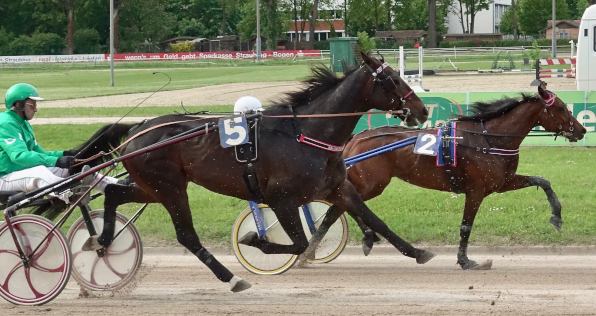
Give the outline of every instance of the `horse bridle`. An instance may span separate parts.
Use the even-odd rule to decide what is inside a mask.
[[[543,90],[550,96],[545,99],[541,97],[545,104],[544,112],[549,114],[552,119],[556,123],[559,131],[555,133],[566,138],[572,135],[574,130],[572,116],[571,111],[567,109],[567,112],[569,120],[569,132],[564,131],[563,124],[559,124],[558,120],[557,120],[552,112],[547,110],[554,105],[557,97],[556,94],[548,90]]]
[[[374,77],[373,81],[381,84],[383,88],[388,94],[395,93],[399,98],[402,104],[402,107],[405,106],[407,98],[414,94],[414,90],[410,90],[406,95],[402,97],[397,91],[398,86],[390,75],[387,75],[384,79],[380,79],[379,76],[385,68],[389,67],[389,63],[385,62],[376,69],[373,68],[367,64],[363,62],[363,64],[367,66],[371,71],[371,75]],[[410,115],[410,110],[406,108],[403,109],[408,111],[406,113],[406,118]],[[394,103],[396,101],[393,99],[391,99],[391,103]]]

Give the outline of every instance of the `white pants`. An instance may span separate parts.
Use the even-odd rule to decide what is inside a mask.
[[[30,192],[43,187],[60,181],[69,176],[68,169],[53,167],[38,166],[13,172],[3,176],[0,179],[0,191],[15,191]],[[106,176],[94,187],[103,193],[108,184],[116,183],[118,179]],[[97,182],[101,176],[100,174],[94,172],[94,181]]]

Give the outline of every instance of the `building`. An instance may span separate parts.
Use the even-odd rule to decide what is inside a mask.
[[[345,37],[345,28],[343,20],[330,20],[326,21],[322,20],[318,20],[315,29],[315,41],[322,41],[327,40],[330,36],[333,31],[336,37]],[[310,33],[310,21],[292,21],[290,26],[290,30],[285,33],[287,33],[287,37],[290,42],[294,41],[296,37],[296,25],[298,28],[298,41],[308,41]],[[302,23],[305,26],[302,29]]]
[[[582,20],[557,20],[556,22],[557,38],[563,39],[567,38],[577,40],[579,33],[579,27]],[[545,34],[547,39],[552,39],[553,30],[552,27],[552,20],[547,20],[547,26],[545,30]]]
[[[500,33],[499,28],[501,18],[506,9],[511,5],[511,0],[493,0],[495,1],[489,4],[489,9],[480,11],[475,16],[475,23],[473,33]],[[446,21],[447,25],[447,34],[460,34],[464,33],[459,17],[450,10],[448,12]],[[457,0],[453,0],[451,8],[459,8],[459,3]]]

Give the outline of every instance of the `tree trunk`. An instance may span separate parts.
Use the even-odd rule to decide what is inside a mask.
[[[427,37],[428,35],[427,44],[428,48],[436,48],[437,46],[437,36],[436,13],[436,6],[437,0],[428,0],[429,15],[428,24]]]
[[[318,4],[319,0],[314,0],[312,12],[311,17],[308,48],[310,49],[314,49],[315,34],[315,30],[317,22],[318,8]]]
[[[475,15],[476,13],[474,8],[473,7],[470,11],[469,18],[470,16],[469,33],[472,34],[474,33],[474,29]]]
[[[296,50],[296,44],[298,40],[298,23],[297,19],[298,19],[297,11],[297,7],[296,0],[293,0],[294,12],[294,17],[295,31],[294,46],[294,50]]]
[[[459,4],[460,22],[462,27],[462,31],[464,34],[467,33],[464,21],[464,12],[462,6],[462,0],[458,0]]]
[[[374,0],[374,8],[375,26],[375,32],[379,30],[379,17],[378,8],[378,4],[377,0]]]
[[[226,33],[226,12],[225,3],[222,3],[222,22],[220,30],[220,35],[225,35]]]
[[[68,53],[70,54],[74,54],[74,3],[70,2],[68,10],[68,22],[67,33]]]
[[[347,38],[348,34],[348,24],[347,7],[347,0],[344,0],[344,34]]]
[[[512,26],[514,39],[518,41],[519,37],[517,26],[517,21],[515,7],[515,0],[512,0],[511,5],[512,14],[511,18],[512,20]]]
[[[391,0],[384,0],[386,1],[387,17],[387,31],[391,31]]]
[[[119,13],[118,15],[119,10],[114,7],[114,53],[117,53],[119,45],[119,38],[118,34],[119,26]]]

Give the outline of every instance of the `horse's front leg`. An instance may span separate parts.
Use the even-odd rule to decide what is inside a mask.
[[[249,232],[238,240],[238,243],[258,248],[265,254],[291,254],[300,255],[308,248],[308,241],[303,229],[298,207],[291,203],[277,203],[275,204],[268,204],[274,212],[281,226],[293,243],[292,245],[283,245],[270,242],[265,238],[260,238],[257,232]]]
[[[497,191],[500,193],[516,190],[532,186],[536,186],[542,188],[547,196],[547,199],[551,207],[552,215],[549,221],[557,230],[561,230],[562,225],[561,210],[562,208],[557,196],[553,190],[552,190],[550,182],[546,179],[540,176],[525,176],[516,174],[513,179],[509,181],[501,188]]]
[[[372,212],[366,205],[352,184],[348,181],[344,181],[337,190],[333,194],[329,196],[328,201],[338,207],[341,212],[345,211],[354,218],[359,218],[367,226],[374,231],[382,235],[404,255],[416,259],[417,263],[422,264],[427,262],[432,259],[435,255],[434,253],[413,247],[412,245],[402,239],[387,227],[387,225]]]
[[[470,237],[475,217],[484,198],[484,193],[474,192],[476,193],[467,193],[462,223],[460,227],[460,243],[457,258],[457,263],[465,270],[489,270],[492,266],[492,260],[488,260],[481,264],[469,259],[467,255],[467,250],[469,238]]]

